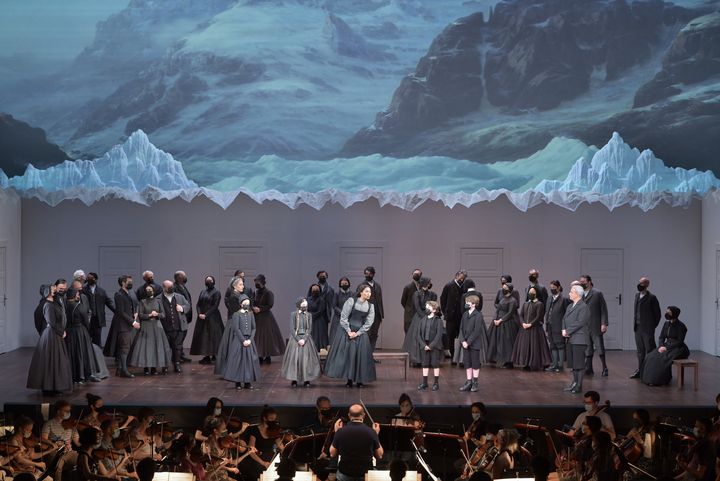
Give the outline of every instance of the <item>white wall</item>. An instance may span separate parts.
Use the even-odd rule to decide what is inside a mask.
[[[7,320],[7,326],[5,332],[5,351],[11,351],[24,344],[21,340],[22,320],[21,312],[21,202],[18,196],[13,192],[0,189],[0,247],[6,247],[6,280],[7,302],[6,308]],[[2,302],[2,293],[0,293],[0,302]]]
[[[402,313],[399,301],[402,287],[408,282],[411,270],[418,265],[431,277],[438,293],[458,268],[459,245],[504,246],[507,250],[504,269],[515,277],[517,287],[525,287],[528,267],[538,267],[544,284],[557,277],[565,284],[579,276],[581,247],[623,247],[625,254],[623,315],[625,323],[623,348],[634,349],[632,330],[632,298],[638,278],[644,275],[652,279],[651,290],[657,294],[663,307],[673,303],[681,307],[690,331],[687,338],[691,347],[698,347],[700,338],[700,288],[701,202],[697,202],[687,209],[674,209],[663,205],[647,213],[626,206],[611,212],[601,205],[583,206],[575,213],[547,204],[522,213],[503,198],[494,202],[450,209],[436,203],[426,203],[412,213],[391,207],[381,207],[373,200],[345,209],[334,204],[317,211],[305,205],[293,210],[276,202],[260,205],[241,197],[225,212],[207,199],[162,201],[149,208],[121,200],[104,201],[88,207],[78,202],[64,202],[54,208],[34,200],[23,201],[23,319],[28,319],[37,301],[37,285],[61,276],[70,277],[74,269],[97,270],[99,245],[143,244],[143,263],[162,280],[180,267],[188,273],[190,290],[196,297],[206,274],[218,275],[218,245],[224,241],[262,241],[266,247],[268,287],[276,293],[275,314],[284,333],[294,298],[305,293],[318,268],[329,270],[331,283],[337,286],[338,246],[342,241],[384,243],[384,271],[377,274],[384,288],[386,312],[383,347],[399,347],[402,342]],[[34,344],[36,336],[29,321],[23,327],[23,344]],[[101,279],[101,284],[112,293],[116,288],[115,279]],[[140,273],[134,273],[138,284]]]
[[[716,191],[707,196],[702,202],[702,240],[701,263],[701,278],[702,282],[701,297],[701,314],[702,336],[701,349],[709,353],[720,355],[720,351],[717,350],[718,339],[717,312],[716,300],[718,295],[717,286],[718,273],[716,271],[716,252],[720,250],[720,193]]]

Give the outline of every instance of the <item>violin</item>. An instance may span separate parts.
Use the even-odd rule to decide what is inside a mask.
[[[236,417],[226,417],[225,420],[226,426],[229,432],[233,433],[245,431],[248,427],[256,426],[259,424],[249,424],[243,421]]]
[[[286,443],[294,439],[295,435],[290,432],[290,430],[283,427],[276,423],[275,424],[266,426],[265,431],[265,437],[269,439],[280,439],[282,443]]]
[[[222,449],[236,450],[240,450],[244,452],[248,449],[248,445],[244,440],[236,438],[230,435],[219,437],[218,444]]]
[[[127,454],[123,451],[111,449],[94,449],[92,453],[93,457],[98,461],[106,459],[117,460],[123,458]]]
[[[87,422],[83,421],[78,418],[71,418],[66,419],[61,422],[63,428],[67,430],[74,430],[81,431],[89,427],[94,427]]]

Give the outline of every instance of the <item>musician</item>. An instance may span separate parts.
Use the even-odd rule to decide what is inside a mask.
[[[137,463],[136,470],[139,480],[140,481],[153,481],[156,470],[155,462],[148,458],[147,458]]]
[[[226,429],[225,421],[220,416],[210,421],[211,426],[211,430],[207,439],[202,446],[202,453],[209,457],[211,461],[207,468],[206,481],[227,481],[232,478],[236,478],[240,474],[240,470],[237,466],[237,462],[232,458],[232,454],[230,450],[222,446],[220,440]]]
[[[282,429],[279,427],[277,411],[271,407],[265,407],[261,412],[259,425],[250,429],[249,434],[248,445],[257,451],[250,454],[250,458],[256,462],[249,465],[251,470],[257,471],[258,476],[263,471],[270,467],[270,462],[273,458],[276,451],[281,452],[284,447],[282,439]],[[248,473],[251,479],[255,479],[254,473]]]
[[[485,470],[491,474],[493,479],[503,478],[505,471],[514,469],[515,465],[514,455],[518,450],[518,445],[519,433],[514,429],[500,429],[493,445],[497,448],[496,455],[489,451],[485,455],[491,459]]]
[[[712,422],[706,418],[701,418],[696,420],[693,432],[696,439],[695,445],[691,447],[687,457],[678,456],[677,462],[682,471],[675,479],[686,481],[714,481],[716,476],[716,455],[714,443],[708,437],[712,429]]]
[[[407,471],[407,465],[403,460],[396,459],[391,461],[389,467],[389,476],[391,481],[402,481],[406,475]]]
[[[16,472],[29,472],[37,478],[41,475],[46,468],[46,464],[42,460],[43,456],[56,450],[52,449],[41,452],[36,452],[26,446],[24,441],[32,437],[33,422],[30,418],[21,415],[16,420],[14,426],[13,435],[7,443],[9,446],[19,448],[11,465]]]
[[[97,462],[92,456],[94,448],[98,444],[100,436],[100,431],[94,427],[89,427],[80,432],[79,439],[80,447],[77,458],[77,470],[81,479],[91,481],[114,481],[115,477],[108,477],[100,474],[99,466]]]
[[[64,400],[60,400],[54,403],[55,416],[44,423],[41,433],[41,438],[45,441],[49,441],[53,443],[58,447],[65,445],[66,451],[71,451],[73,446],[79,446],[79,440],[77,430],[64,427],[62,422],[69,420],[71,416],[71,407],[70,403]]]
[[[374,422],[372,428],[364,424],[365,411],[362,405],[356,404],[350,406],[348,413],[349,421],[345,426],[341,419],[334,424],[335,436],[329,452],[332,457],[340,456],[337,474],[337,481],[364,481],[365,474],[372,466],[372,458],[379,460],[383,457],[384,451],[378,437],[380,425]]]
[[[642,453],[635,463],[640,468],[647,472],[654,474],[656,470],[655,461],[656,457],[657,437],[651,423],[649,412],[645,409],[638,409],[633,412],[633,427],[627,435],[627,439],[633,441],[641,449]]]
[[[202,428],[195,430],[194,439],[199,442],[203,442],[206,441],[210,431],[210,422],[214,419],[223,417],[222,411],[224,407],[224,402],[220,399],[216,397],[210,397],[206,404],[205,413]],[[228,435],[237,438],[246,431],[249,426],[248,422],[242,422],[239,430]]]
[[[605,410],[607,405],[601,406],[599,404],[600,396],[598,392],[594,391],[587,391],[584,395],[583,401],[585,410],[586,411],[578,415],[573,424],[573,428],[570,434],[574,435],[575,431],[581,428],[584,420],[587,416],[597,416],[601,421],[603,426],[602,430],[610,433],[611,439],[615,439],[616,435],[613,423],[611,417]]]
[[[141,408],[137,416],[138,422],[137,426],[130,432],[130,443],[132,450],[132,457],[136,460],[140,460],[146,458],[151,458],[157,461],[163,457],[158,452],[168,448],[172,441],[163,442],[162,438],[158,429],[159,424],[155,424],[154,415],[154,409],[147,408]]]
[[[100,429],[104,417],[108,416],[104,413],[104,402],[101,397],[88,392],[86,396],[89,412],[81,421],[82,424]],[[120,429],[125,429],[136,418],[133,416],[127,416],[127,418],[119,428]]]
[[[126,465],[131,459],[126,452],[121,460],[114,459],[113,456],[107,456],[100,459],[98,465],[99,473],[104,476],[114,477],[119,476],[124,479],[128,478],[133,479],[137,479],[136,473],[129,473],[126,468]],[[99,449],[111,451],[117,448],[114,445],[114,440],[120,439],[121,431],[115,419],[107,419],[101,423],[100,428],[101,435],[100,438]]]
[[[278,476],[275,481],[292,481],[295,476],[297,468],[294,461],[289,458],[285,458],[280,461],[277,465],[276,471]]]
[[[590,462],[594,451],[593,450],[592,442],[593,436],[602,431],[602,422],[599,417],[590,415],[583,420],[580,433],[581,437],[576,443],[569,455],[569,460],[574,462],[575,473],[578,478],[582,476],[587,471],[586,467]],[[576,439],[579,436],[575,435]]]
[[[398,403],[400,410],[401,411],[391,419],[391,425],[396,426],[413,426],[416,428],[420,428],[421,419],[416,411],[411,399],[406,393],[402,393],[399,398]]]
[[[582,481],[617,481],[620,477],[620,472],[616,467],[616,455],[610,434],[604,431],[600,431],[592,436],[592,441],[591,445],[592,453],[590,460],[582,477]]]
[[[489,431],[489,427],[486,419],[487,409],[483,402],[475,402],[471,404],[471,415],[473,420],[469,427],[463,436],[463,439],[468,442],[472,442],[476,447],[483,445],[488,441],[487,434]]]
[[[185,433],[173,442],[169,450],[169,458],[178,465],[181,472],[192,473],[197,480],[205,480],[206,476],[205,466],[203,461],[207,459],[201,452],[198,459],[194,459],[192,454],[196,447],[196,440]]]
[[[321,433],[329,431],[332,427],[334,419],[331,402],[327,396],[321,395],[316,400],[315,407],[310,415],[304,424],[304,425],[308,427],[312,433]]]

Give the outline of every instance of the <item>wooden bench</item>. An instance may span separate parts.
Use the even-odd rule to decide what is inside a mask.
[[[407,352],[397,351],[390,351],[386,352],[382,351],[375,351],[373,354],[373,358],[379,360],[399,360],[403,361],[404,380],[407,381],[407,375],[409,364],[409,355]],[[320,360],[324,371],[324,364],[327,358],[327,353],[324,349],[319,353]]]
[[[684,372],[686,367],[694,369],[694,379],[693,377],[694,390],[698,391],[699,381],[699,362],[695,360],[685,359],[683,360],[674,360],[673,363],[677,368],[678,389],[682,389],[684,385]]]

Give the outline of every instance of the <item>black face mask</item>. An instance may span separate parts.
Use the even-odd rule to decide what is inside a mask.
[[[318,278],[318,282],[321,284],[325,284],[327,280],[327,278],[323,276]]]
[[[340,287],[345,290],[349,288],[349,285],[347,284],[341,284]]]
[[[278,422],[276,421],[267,421],[267,426],[271,428],[276,427],[278,424]]]
[[[133,288],[133,284],[132,282],[128,282],[126,285],[126,288],[129,290]]]
[[[322,415],[327,417],[331,412],[331,409],[322,409],[319,411]]]
[[[154,282],[154,278],[150,278],[146,280],[146,283],[149,284],[153,284]]]
[[[419,275],[421,274],[414,274],[412,277],[415,282],[419,281],[421,276]]]
[[[168,295],[170,295],[174,293],[174,289],[175,288],[171,287],[164,290],[164,292]]]
[[[366,281],[371,282],[373,281],[374,276],[370,276],[366,275],[365,277]]]
[[[214,287],[215,283],[211,281],[207,281],[205,284],[208,289],[210,289]]]
[[[552,295],[557,295],[558,293],[558,289],[552,288],[551,287],[550,291]]]
[[[535,293],[530,293],[529,292],[528,297],[530,300],[535,300],[537,296]]]
[[[530,275],[528,278],[531,283],[536,283],[538,278],[536,275]]]
[[[503,296],[504,294],[505,296],[509,294],[510,292],[510,290],[506,289],[502,289]]]
[[[646,290],[646,287],[642,284],[638,284],[637,286],[637,290],[640,292],[642,292]]]
[[[587,290],[588,286],[588,284],[586,283],[581,283],[580,286],[584,289],[582,290]]]
[[[667,313],[666,312],[664,316],[666,320],[672,320],[673,318],[673,316],[671,314]]]
[[[88,279],[87,282],[88,285],[91,286],[95,285],[96,284],[96,280],[92,279]]]
[[[262,284],[258,283],[255,283],[256,290],[257,289],[261,289],[263,287]]]
[[[634,428],[638,429],[643,426],[641,421],[637,419],[633,419],[632,423]]]
[[[429,315],[433,313],[432,309],[426,308],[425,311],[426,314]],[[467,307],[466,308],[467,310]]]
[[[311,293],[312,297],[318,297],[320,293],[318,292],[320,291],[315,291],[314,289]]]

